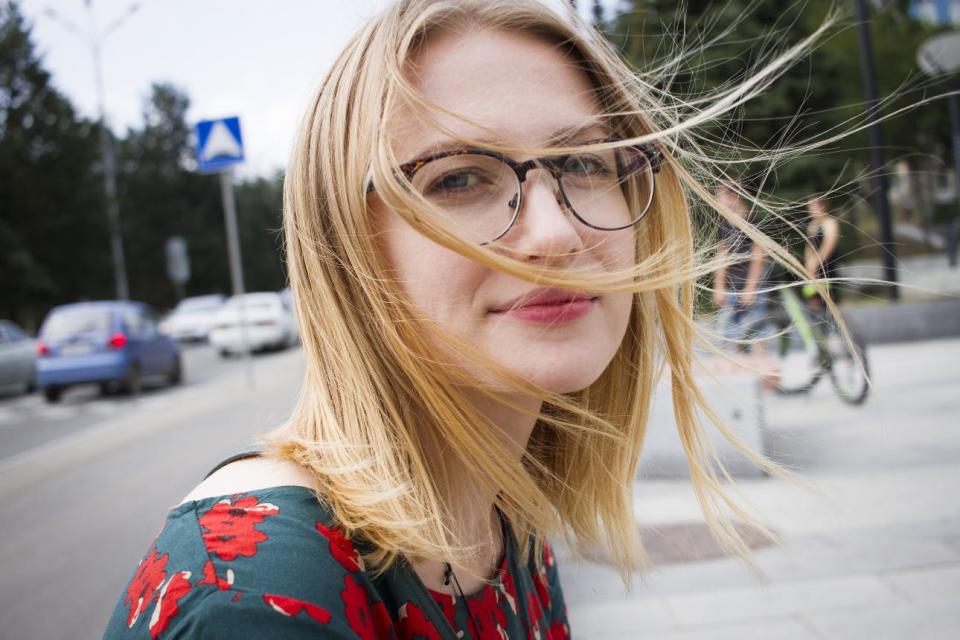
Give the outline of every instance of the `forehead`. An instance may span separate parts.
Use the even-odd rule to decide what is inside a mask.
[[[401,105],[392,121],[390,135],[396,154],[403,159],[410,159],[450,141],[453,137],[439,129],[447,129],[457,136],[510,144],[535,146],[547,142],[554,132],[587,124],[599,114],[589,79],[574,60],[565,54],[555,45],[527,34],[490,29],[482,29],[475,31],[444,31],[433,36],[414,60],[407,75],[426,101],[439,108],[426,118],[409,104]]]

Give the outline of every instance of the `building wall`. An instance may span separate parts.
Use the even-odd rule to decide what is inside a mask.
[[[918,18],[939,24],[960,24],[960,0],[913,0],[910,11],[912,15]]]

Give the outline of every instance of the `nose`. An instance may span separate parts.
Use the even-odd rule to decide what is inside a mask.
[[[558,184],[546,169],[531,170],[523,184],[521,208],[517,222],[504,239],[509,242],[511,248],[529,260],[553,263],[567,262],[585,246],[580,233],[579,224],[567,210]]]

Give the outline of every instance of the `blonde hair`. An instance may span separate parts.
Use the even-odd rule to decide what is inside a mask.
[[[573,16],[556,13],[536,0],[401,0],[370,21],[353,37],[324,80],[303,122],[284,185],[284,221],[289,277],[296,298],[306,363],[304,386],[290,421],[266,438],[274,454],[305,466],[316,478],[318,495],[345,531],[368,542],[365,562],[375,572],[386,568],[400,556],[452,561],[471,550],[458,547],[447,488],[454,474],[465,474],[492,491],[526,552],[537,547],[545,534],[565,535],[579,549],[603,546],[625,577],[646,562],[633,514],[631,491],[656,382],[664,370],[670,375],[677,429],[688,459],[695,490],[709,525],[730,548],[744,553],[745,547],[726,515],[752,521],[720,486],[723,475],[697,417],[701,411],[756,464],[775,474],[780,469],[745,447],[710,411],[694,380],[694,281],[717,267],[695,243],[688,198],[696,196],[798,273],[801,265],[754,227],[725,209],[677,158],[689,129],[735,107],[764,88],[799,49],[788,51],[744,84],[728,91],[686,124],[664,94],[625,65],[600,36]],[[385,136],[391,112],[400,101],[417,106],[426,119],[438,109],[419,96],[404,72],[436,31],[469,27],[518,31],[556,46],[579,65],[594,85],[597,104],[623,145],[654,141],[664,157],[650,213],[635,230],[638,264],[624,273],[573,273],[520,261],[462,239],[407,188]],[[479,362],[513,388],[544,400],[534,431],[519,463],[490,432],[498,428],[463,400],[463,385],[495,393],[437,354],[437,332],[410,306],[391,277],[375,241],[367,195],[371,180],[379,197],[424,235],[470,259],[526,280],[574,289],[634,292],[629,329],[613,360],[596,382],[578,393],[555,395],[518,377],[454,336],[443,335],[441,341]],[[440,446],[450,455],[428,461],[427,451]],[[553,147],[539,152],[561,153],[569,149]]]

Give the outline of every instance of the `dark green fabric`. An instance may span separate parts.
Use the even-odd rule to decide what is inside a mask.
[[[516,543],[508,527],[503,562],[492,584],[463,599],[428,591],[402,560],[376,579],[366,572],[352,543],[345,539],[326,509],[307,487],[284,486],[188,502],[170,510],[164,527],[149,549],[120,598],[103,637],[108,638],[397,638],[456,639],[452,626],[468,638],[536,638],[557,640],[569,637],[562,593],[549,545],[545,547],[544,570],[539,572],[533,562],[519,565]],[[467,606],[479,629],[471,627]]]

